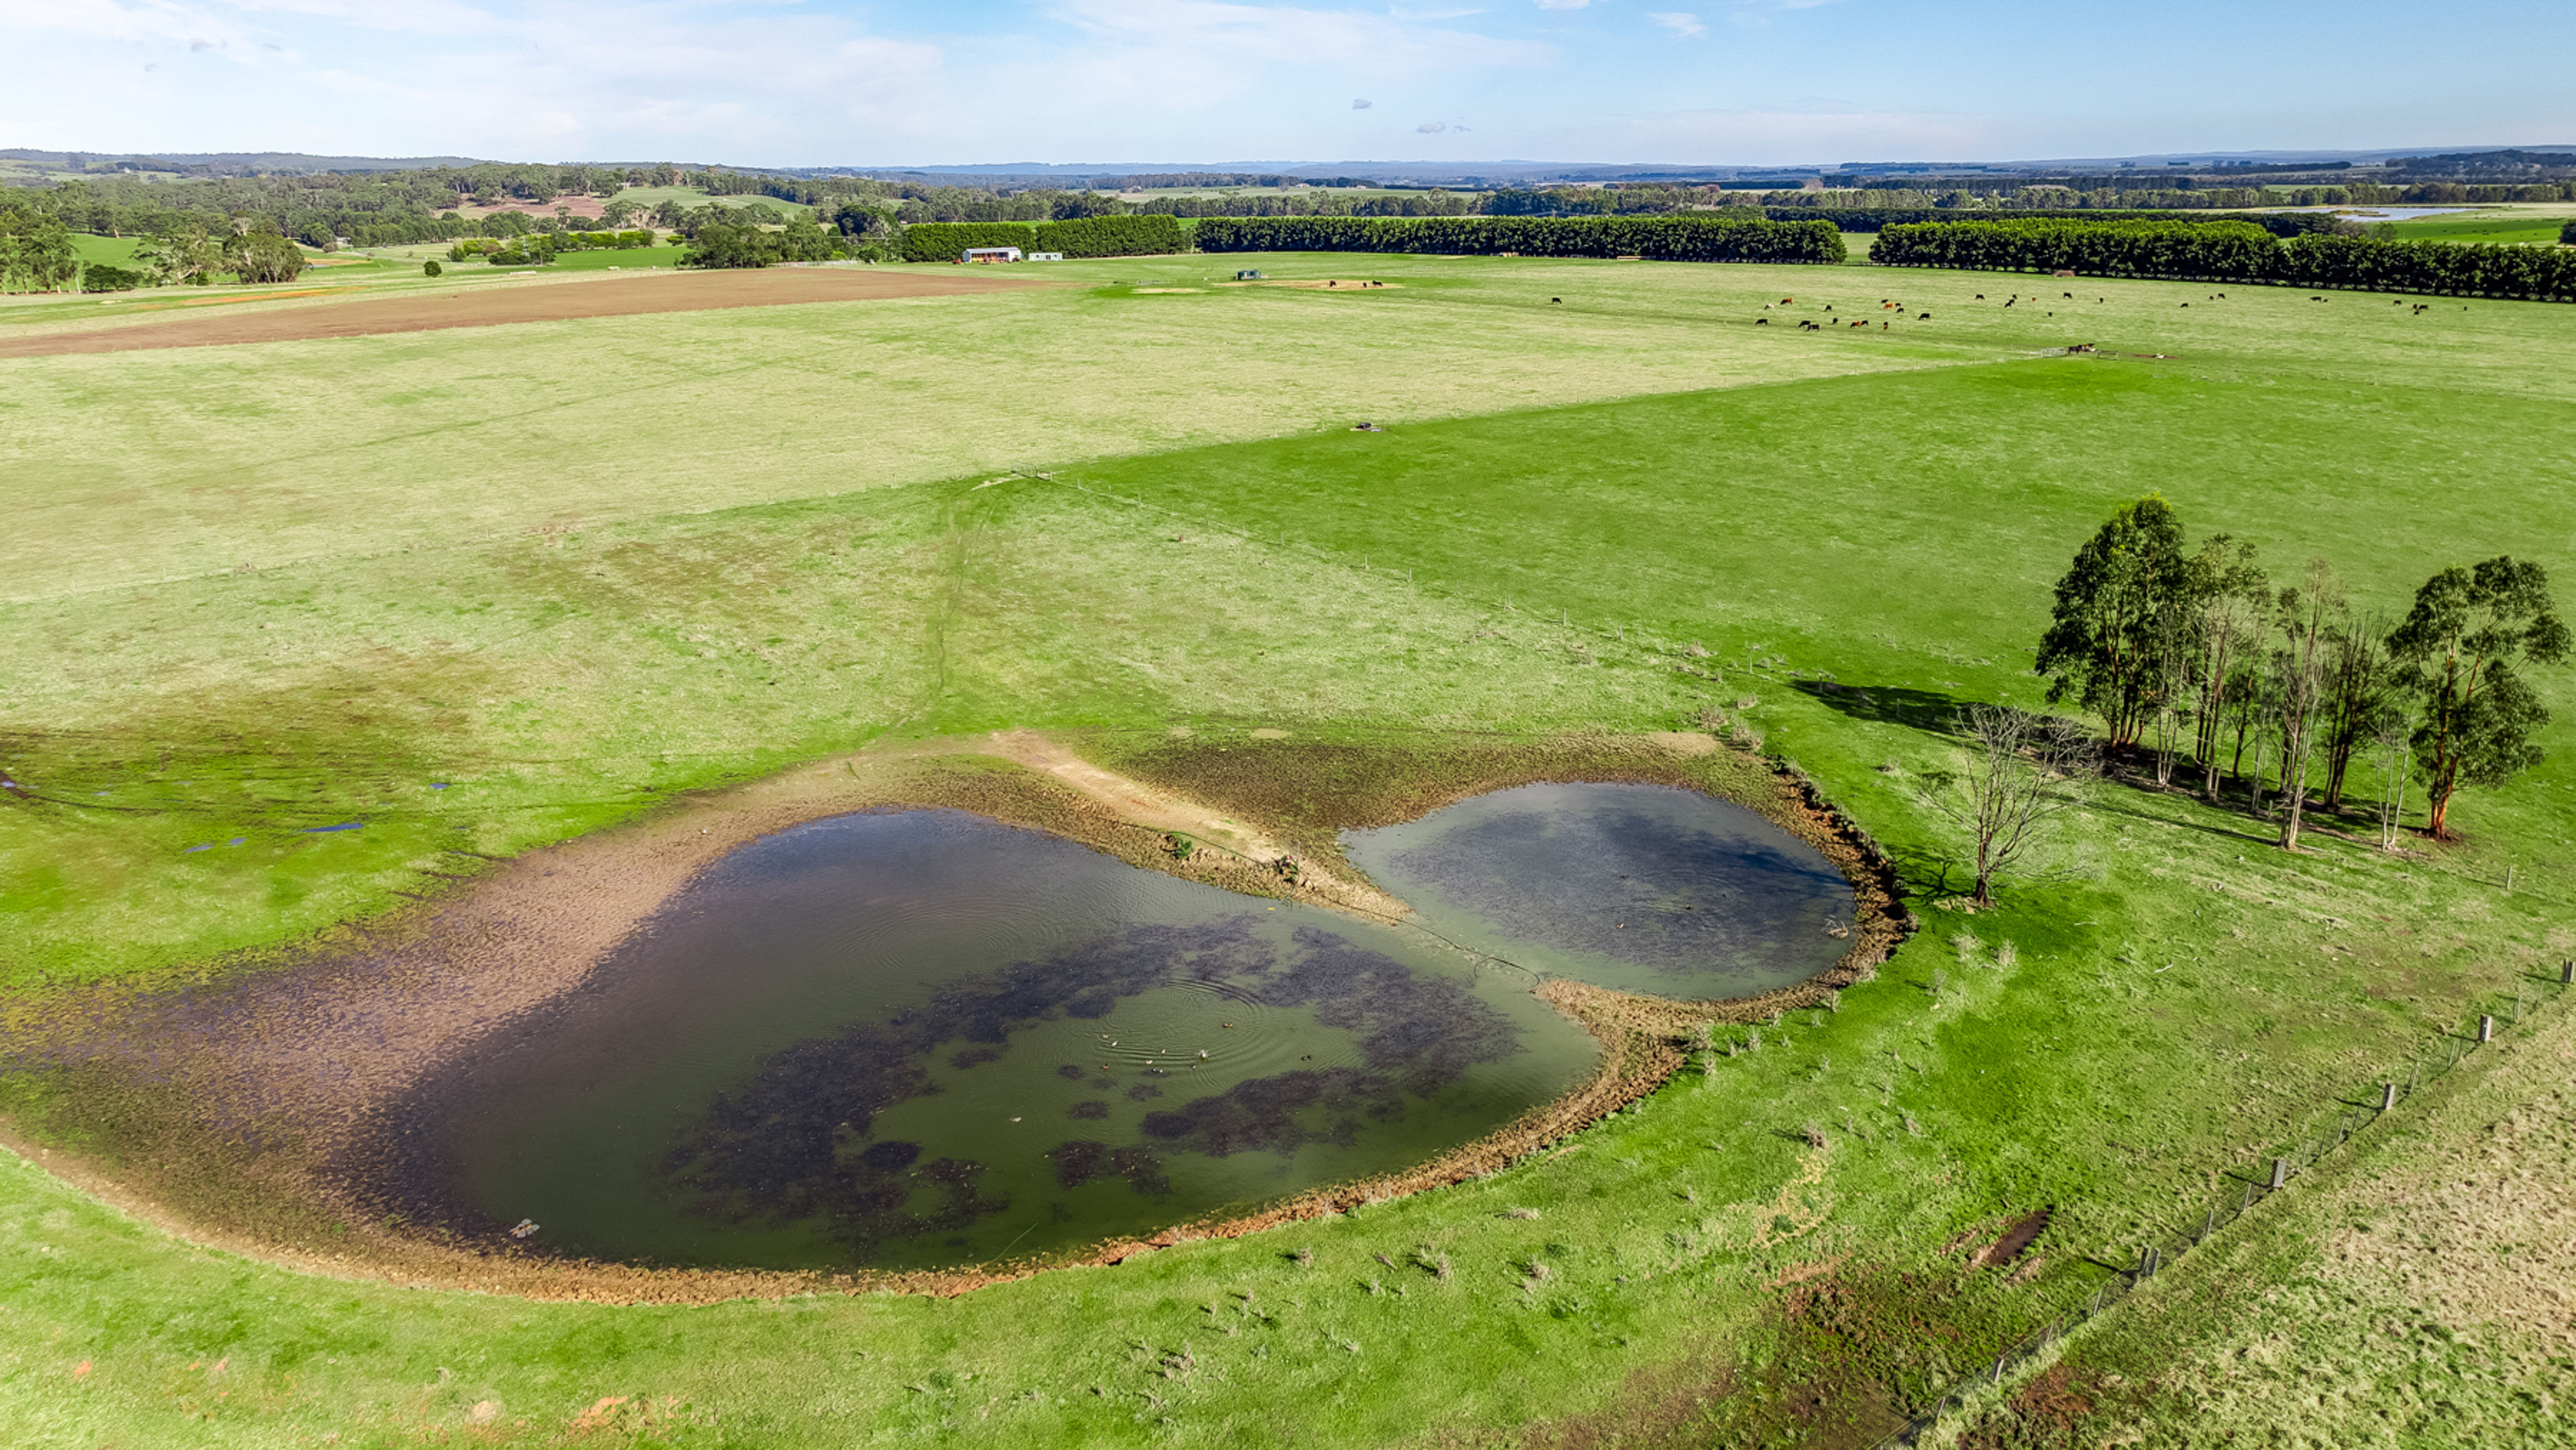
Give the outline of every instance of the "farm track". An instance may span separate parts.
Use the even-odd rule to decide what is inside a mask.
[[[0,359],[326,339],[606,317],[817,303],[960,295],[1043,284],[994,277],[813,268],[781,268],[739,271],[654,273],[595,277],[540,284],[476,282],[432,291],[137,321],[0,339]],[[223,301],[264,301],[276,299],[253,297]]]

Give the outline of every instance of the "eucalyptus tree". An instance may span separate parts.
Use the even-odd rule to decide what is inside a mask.
[[[2374,611],[2347,616],[2333,631],[2323,733],[2327,778],[2323,807],[2330,811],[2340,809],[2350,766],[2363,747],[2374,740],[2385,718],[2396,708],[2392,700],[2395,669],[2385,643],[2391,627],[2387,617]]]
[[[2496,786],[2542,759],[2530,736],[2549,720],[2549,712],[2515,669],[2518,664],[2560,664],[2570,651],[2570,633],[2554,608],[2543,567],[2500,555],[2467,569],[2453,567],[2436,574],[2418,590],[2410,613],[2387,643],[2399,667],[2398,684],[2417,699],[2421,714],[2411,742],[2428,787],[2428,833],[2438,838],[2447,834],[2447,811],[2459,785]]]
[[[2311,560],[2300,583],[2281,591],[2276,619],[2284,641],[2273,657],[2274,697],[2281,754],[2282,822],[2278,845],[2284,849],[2296,849],[2305,807],[2307,770],[2314,751],[2314,735],[2331,667],[2332,633],[2347,608],[2342,589],[2326,560]]]
[[[2104,721],[2112,748],[2135,744],[2153,710],[2159,677],[2159,644],[2168,638],[2169,616],[2183,581],[2182,536],[2177,516],[2161,495],[2153,494],[2119,508],[2079,550],[2068,572],[2057,582],[2051,625],[2040,644],[2034,672],[2054,676],[2046,698],[2053,704],[2072,697]]]

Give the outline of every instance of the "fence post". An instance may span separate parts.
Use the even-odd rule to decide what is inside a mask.
[[[2288,1173],[2288,1159],[2284,1157],[2274,1157],[2269,1189],[2277,1190],[2284,1186]]]
[[[2384,1084],[2379,1111],[2384,1112],[2393,1110],[2397,1099],[2397,1085],[2392,1081]]]
[[[2242,1202],[2240,1206],[2240,1215],[2250,1209],[2256,1186],[2249,1180],[2246,1185]]]
[[[2214,1203],[2207,1211],[2204,1227],[2195,1243],[2203,1242],[2215,1230],[2216,1210]]]
[[[2477,1038],[2478,1042],[2482,1044],[2492,1041],[2493,1036],[2495,1018],[2491,1015],[2481,1015]]]
[[[2560,981],[2561,985],[2576,985],[2576,958],[2563,960]]]

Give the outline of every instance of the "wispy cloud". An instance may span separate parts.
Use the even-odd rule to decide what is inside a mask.
[[[1697,38],[1706,35],[1707,28],[1696,14],[1685,12],[1649,12],[1647,18],[1656,25],[1668,30],[1683,38]]]

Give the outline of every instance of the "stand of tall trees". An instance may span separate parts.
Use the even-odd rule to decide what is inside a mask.
[[[2324,810],[2341,809],[2354,761],[2378,750],[2387,769],[2410,770],[2428,791],[2428,832],[2445,836],[2450,805],[2462,785],[2497,786],[2541,758],[2531,738],[2550,717],[2518,670],[2563,663],[2572,646],[2539,564],[2504,556],[2440,571],[2418,590],[2412,610],[2400,624],[2352,607],[2328,562],[2311,559],[2288,585],[2275,588],[2251,546],[2221,533],[2188,550],[2181,522],[2166,499],[2153,495],[2119,507],[2078,552],[2058,586],[2034,668],[2051,678],[2049,702],[2073,701],[2102,721],[2111,749],[2149,755],[2159,785],[2169,785],[2188,744],[2203,796],[2215,802],[2231,777],[2251,812],[2265,813],[2267,789],[2278,786],[2279,845],[2295,848],[2319,776]],[[2392,784],[2383,781],[2384,838],[2393,840]]]

